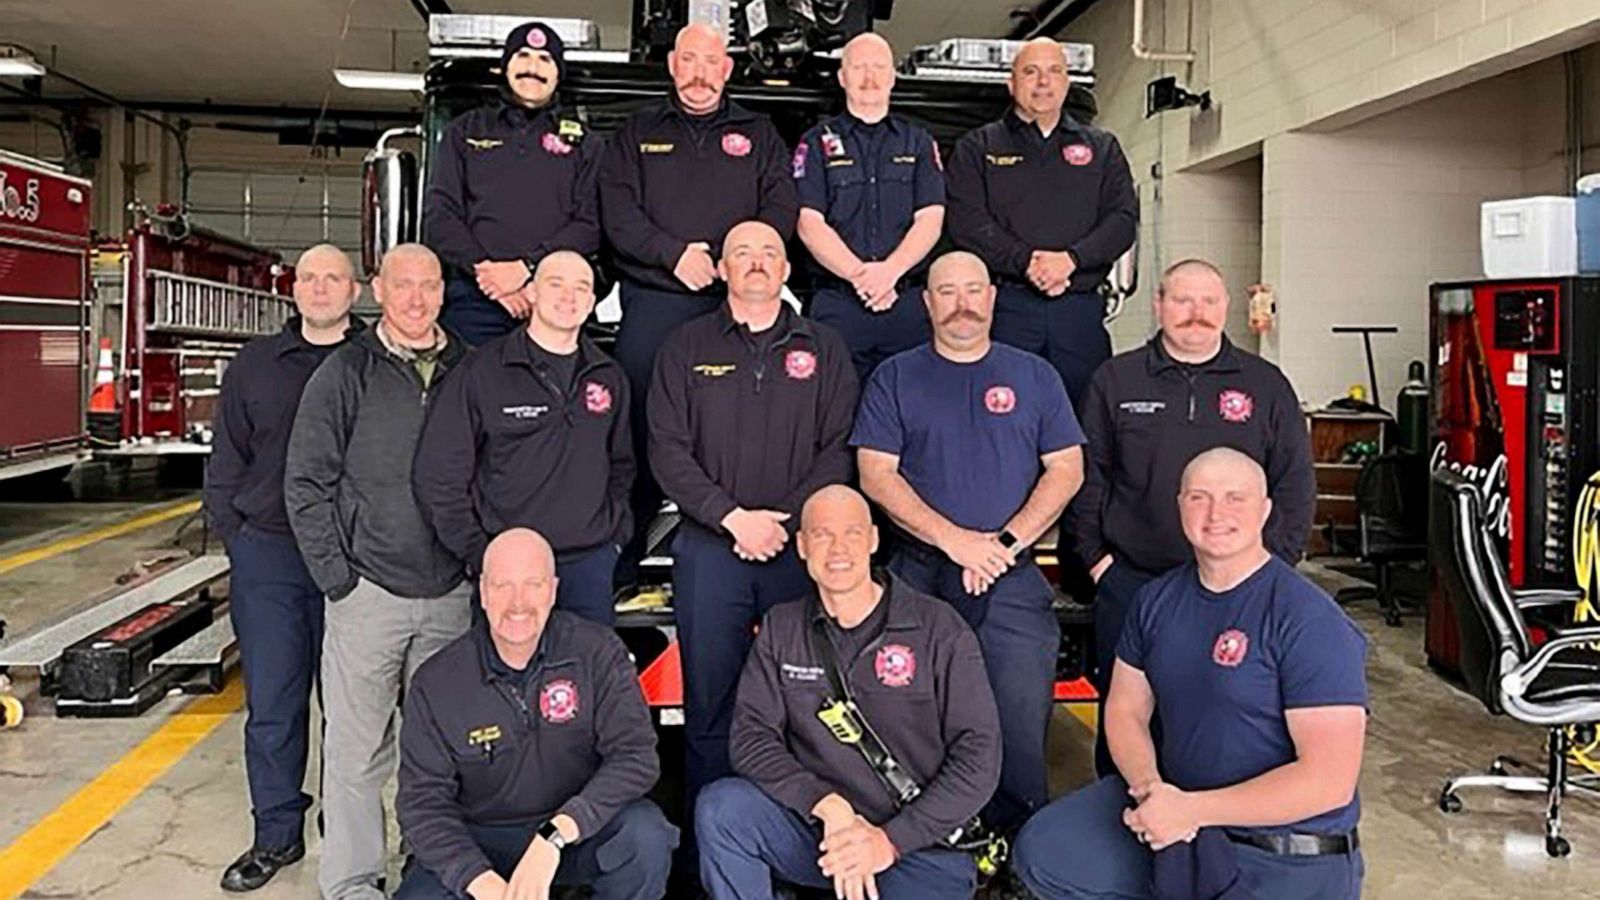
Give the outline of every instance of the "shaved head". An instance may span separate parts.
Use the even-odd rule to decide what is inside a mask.
[[[354,268],[348,255],[340,248],[330,243],[323,243],[312,246],[301,253],[297,261],[297,268],[309,265],[319,261],[324,261],[329,264],[340,267],[348,277],[354,277]]]
[[[886,39],[874,32],[864,32],[847,42],[842,52],[842,60],[846,66],[854,59],[869,58],[880,58],[889,61],[892,65],[893,55],[892,47]]]
[[[527,568],[553,575],[555,568],[555,560],[552,548],[544,537],[534,530],[525,528],[514,528],[503,532],[490,542],[484,554],[482,569],[485,577],[513,568]]]
[[[1226,292],[1226,280],[1221,270],[1211,262],[1198,258],[1188,258],[1173,264],[1164,271],[1157,290],[1164,293],[1170,290],[1172,282],[1178,278],[1186,276],[1199,276],[1213,278]]]
[[[734,62],[727,52],[726,43],[721,32],[704,23],[694,23],[678,31],[673,49],[668,56],[668,67],[680,105],[685,113],[694,116],[708,115],[719,108],[726,83],[732,72]]]
[[[1049,37],[1037,37],[1024,42],[1013,59],[1011,70],[1014,76],[1030,65],[1041,63],[1052,64],[1059,60],[1064,67],[1066,59],[1065,50],[1059,42]]]
[[[1262,466],[1245,453],[1230,447],[1215,447],[1196,455],[1184,468],[1181,485],[1187,488],[1192,478],[1197,479],[1203,475],[1219,474],[1224,473],[1237,478],[1241,484],[1248,484],[1258,491],[1261,496],[1268,495],[1268,479]]]
[[[1048,38],[1035,38],[1025,43],[1013,59],[1009,86],[1017,113],[1024,121],[1037,122],[1052,128],[1059,117],[1068,92],[1069,76],[1064,48],[1057,42]]]
[[[801,511],[800,529],[796,537],[796,548],[829,611],[848,627],[863,618],[877,600],[871,589],[871,556],[878,549],[879,535],[872,521],[871,510],[864,496],[848,485],[836,484],[819,489],[807,499]]]
[[[958,250],[946,253],[937,258],[930,267],[928,277],[929,288],[942,280],[971,278],[977,276],[987,283],[990,279],[988,268],[982,259],[971,252]]]
[[[436,272],[442,271],[439,260],[434,251],[422,244],[413,242],[396,245],[385,252],[380,267],[379,278],[386,277],[398,269],[413,264],[429,267]]]
[[[592,278],[593,270],[589,263],[582,255],[570,250],[558,250],[543,257],[535,269],[534,274],[536,280],[541,273],[558,270],[569,273],[585,273]]]
[[[784,241],[780,233],[770,225],[757,220],[748,220],[735,225],[724,238],[719,273],[727,285],[729,298],[756,305],[780,302],[782,289],[790,271]]]
[[[847,485],[837,484],[824,487],[812,494],[806,501],[801,510],[801,529],[806,528],[808,523],[819,516],[838,515],[852,516],[862,522],[870,523],[871,513],[869,504],[861,493]]]
[[[1180,519],[1185,536],[1202,566],[1221,564],[1231,561],[1250,561],[1265,554],[1263,533],[1272,509],[1267,477],[1261,466],[1245,453],[1229,447],[1218,447],[1200,453],[1185,467],[1178,496]]]
[[[300,255],[295,267],[295,279],[292,290],[296,308],[303,322],[302,334],[312,335],[317,333],[342,335],[348,326],[350,310],[360,293],[360,285],[349,257],[344,251],[334,245],[323,243],[309,248]],[[317,342],[325,343],[328,338],[320,338]]]
[[[502,659],[514,668],[524,668],[534,652],[554,604],[558,582],[553,551],[546,539],[535,531],[525,528],[512,528],[501,533],[490,542],[484,553],[479,585],[481,602],[493,642]]]
[[[722,52],[726,52],[726,42],[721,31],[706,23],[697,22],[685,26],[678,31],[674,43],[674,51],[678,52],[687,49],[714,49]]]

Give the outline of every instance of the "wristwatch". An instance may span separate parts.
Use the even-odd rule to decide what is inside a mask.
[[[1018,538],[1013,533],[1008,530],[1003,530],[998,537],[999,543],[1008,551],[1013,549],[1020,543]]]
[[[558,851],[564,850],[567,845],[567,841],[552,820],[546,823],[539,829],[537,836],[547,841]]]

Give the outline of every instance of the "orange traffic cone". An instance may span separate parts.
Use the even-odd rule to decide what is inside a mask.
[[[114,413],[116,409],[116,394],[115,379],[113,371],[112,342],[111,338],[101,338],[96,369],[95,384],[91,394],[88,409],[89,413]]]

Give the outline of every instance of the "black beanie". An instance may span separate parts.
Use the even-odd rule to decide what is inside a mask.
[[[565,80],[566,68],[564,57],[564,46],[561,38],[553,29],[541,22],[527,22],[510,31],[501,55],[502,70],[509,65],[511,58],[522,49],[542,50],[550,53],[556,65],[559,79]]]

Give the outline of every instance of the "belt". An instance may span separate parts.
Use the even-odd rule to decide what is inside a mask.
[[[1359,831],[1353,830],[1347,834],[1330,835],[1253,833],[1227,832],[1228,839],[1235,843],[1253,847],[1278,856],[1309,857],[1352,854],[1360,848]]]

